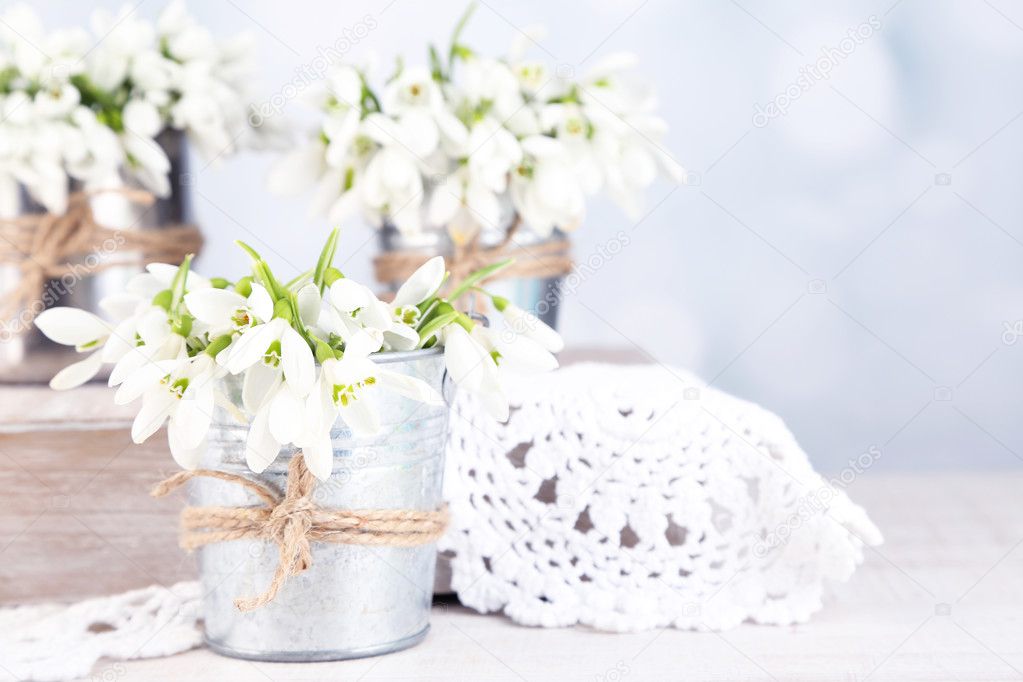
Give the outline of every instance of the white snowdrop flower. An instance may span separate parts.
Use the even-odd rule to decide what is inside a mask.
[[[523,160],[512,174],[511,195],[513,203],[525,222],[541,236],[549,236],[555,227],[565,230],[571,230],[578,226],[583,217],[585,209],[583,193],[573,166],[563,145],[555,139],[542,136],[535,136],[522,140]]]
[[[532,374],[551,371],[558,368],[557,359],[538,342],[529,337],[512,333],[503,334],[478,323],[471,332],[472,338],[491,354],[500,371],[509,370],[517,374]]]
[[[95,315],[86,311],[67,307],[56,307],[45,310],[36,317],[34,322],[36,326],[46,337],[59,344],[74,346],[78,352],[89,352],[88,357],[65,368],[53,377],[49,385],[57,390],[65,390],[79,386],[91,380],[99,371],[103,363],[103,346],[111,336],[112,328],[108,323]]]
[[[284,319],[277,317],[262,323],[255,324],[244,330],[231,347],[223,366],[234,375],[256,366],[260,367],[265,379],[279,374],[300,397],[308,394],[316,375],[313,356],[305,339]]]
[[[185,469],[194,469],[198,464],[212,419],[214,404],[214,383],[222,371],[209,355],[201,354],[192,359],[156,362],[143,367],[133,377],[141,389],[142,405],[133,422],[131,432],[133,442],[142,443],[166,422],[168,426],[168,440],[173,458]],[[126,402],[139,396],[129,393],[120,397]]]
[[[468,391],[481,400],[488,413],[499,421],[507,421],[509,413],[508,399],[499,374],[498,367],[489,350],[482,345],[475,339],[459,324],[453,324],[444,328],[441,334],[441,340],[444,347],[445,364],[448,372],[459,388]]]
[[[404,303],[389,305],[381,301],[365,286],[347,278],[334,281],[329,290],[328,305],[321,310],[320,325],[347,342],[360,333],[365,333],[377,343],[374,351],[386,346],[387,350],[409,350],[415,348],[419,341],[419,335],[405,319],[412,315]],[[411,300],[412,293],[408,293],[402,300]],[[418,282],[412,286],[419,288]]]
[[[251,292],[247,297],[231,290],[210,287],[190,292],[184,296],[184,301],[189,313],[209,327],[211,337],[234,332],[244,333],[256,325],[268,322],[273,317],[274,307],[273,301],[264,287],[258,283],[252,283]]]
[[[494,296],[492,300],[495,306],[504,318],[512,334],[528,338],[538,344],[550,353],[560,352],[564,347],[564,341],[558,333],[534,314],[526,311],[503,297]]]
[[[358,436],[373,436],[379,431],[379,420],[371,398],[375,391],[388,390],[413,400],[434,405],[444,404],[440,394],[423,380],[396,372],[372,361],[368,356],[374,350],[375,342],[369,334],[363,332],[352,338],[347,344],[342,359],[329,359],[323,364],[324,384],[323,400],[329,399],[347,426]]]

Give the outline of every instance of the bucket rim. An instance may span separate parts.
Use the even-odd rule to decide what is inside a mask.
[[[407,351],[400,351],[378,352],[368,355],[369,359],[378,364],[386,364],[404,362],[442,355],[444,350],[442,346],[436,346],[428,349],[418,349]]]

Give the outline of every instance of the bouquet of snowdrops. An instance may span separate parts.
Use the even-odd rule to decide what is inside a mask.
[[[532,36],[522,35],[505,59],[481,55],[460,40],[472,6],[457,26],[445,58],[431,45],[428,65],[405,66],[402,60],[380,89],[373,86],[367,70],[350,65],[335,65],[327,75],[324,91],[313,99],[324,118],[307,143],[284,158],[269,178],[272,191],[294,195],[315,186],[310,212],[336,224],[354,212],[360,212],[373,224],[393,223],[404,235],[415,234],[425,227],[446,228],[458,244],[484,230],[503,229],[516,215],[537,234],[547,237],[555,227],[570,231],[583,220],[586,196],[605,191],[635,219],[641,214],[643,190],[662,172],[675,182],[684,182],[685,172],[659,145],[667,123],[654,113],[657,104],[654,92],[632,75],[637,57],[626,53],[610,55],[577,80],[569,69],[525,57]]]
[[[181,466],[191,469],[198,464],[216,404],[250,423],[245,455],[252,470],[262,472],[288,444],[302,449],[309,469],[322,480],[330,475],[332,464],[331,429],[339,416],[356,437],[373,435],[379,428],[373,405],[375,391],[392,391],[415,400],[438,404],[442,397],[423,380],[390,371],[373,361],[373,354],[442,346],[448,373],[460,388],[477,395],[495,418],[507,420],[509,405],[502,385],[505,372],[547,371],[558,366],[553,354],[563,348],[561,338],[542,322],[498,296],[490,296],[507,324],[500,332],[456,309],[452,303],[471,290],[488,295],[478,284],[509,264],[505,261],[478,271],[451,287],[448,297],[438,295],[447,275],[442,257],[431,258],[406,281],[389,304],[380,301],[367,287],[347,278],[332,265],[339,232],[333,231],[313,269],[283,284],[259,254],[243,243],[238,243],[253,260],[252,274],[234,282],[221,278],[207,279],[190,270],[190,256],[179,266],[155,264],[129,282],[127,290],[100,303],[113,322],[79,309],[58,307],[41,312],[35,323],[48,338],[90,355],[58,373],[51,382],[53,389],[70,389],[94,378],[104,363],[113,363],[109,381],[119,405],[142,399],[130,434],[140,444],[167,422],[170,451]],[[243,374],[242,405],[234,405],[217,382],[227,374]]]
[[[81,181],[87,189],[119,184],[120,171],[160,197],[170,194],[170,159],[155,139],[164,129],[182,130],[205,157],[212,159],[246,146],[259,146],[271,140],[271,132],[250,126],[248,42],[244,37],[219,42],[189,15],[181,1],[170,2],[155,24],[137,17],[134,8],[124,6],[117,15],[99,8],[92,14],[92,34],[80,28],[47,32],[30,6],[17,4],[0,16],[0,216],[11,217],[19,210],[19,184],[51,213],[62,213],[66,208],[69,179]]]

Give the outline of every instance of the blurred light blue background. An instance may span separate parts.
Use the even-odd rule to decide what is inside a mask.
[[[765,406],[783,416],[819,468],[835,472],[873,446],[882,452],[875,469],[1018,468],[1023,464],[1021,397],[1023,311],[1023,165],[1023,5],[1007,0],[887,0],[879,2],[604,0],[587,2],[482,2],[465,35],[480,51],[503,54],[517,29],[542,22],[550,31],[536,55],[583,71],[605,52],[632,49],[661,93],[661,113],[672,125],[664,147],[694,175],[690,186],[655,185],[648,197],[649,214],[637,225],[607,202],[596,199],[575,239],[575,257],[582,262],[622,230],[630,235],[630,245],[582,283],[563,308],[563,332],[572,346],[627,348],[662,363],[691,369],[721,388]],[[401,52],[409,63],[424,59],[427,41],[445,44],[465,2],[380,0],[368,2],[207,0],[189,8],[221,36],[249,30],[259,42],[260,90],[268,96],[295,78],[295,71],[369,16],[376,25],[348,54],[358,62],[376,53],[382,79]],[[233,273],[246,267],[230,242],[240,237],[277,252],[282,271],[312,258],[328,226],[305,218],[306,200],[270,197],[262,187],[271,157],[244,155],[209,166],[195,160],[195,210],[208,240],[200,269]],[[346,272],[368,280],[376,241],[369,227],[345,225],[342,249]],[[798,82],[802,70],[831,53],[831,75],[800,89],[781,116],[754,121],[754,113]],[[120,2],[33,2],[51,27],[85,23],[91,8]],[[848,32],[873,25],[870,36],[835,58]],[[300,103],[291,102],[285,112],[301,122],[314,120]],[[155,18],[163,3],[143,0],[136,11]]]

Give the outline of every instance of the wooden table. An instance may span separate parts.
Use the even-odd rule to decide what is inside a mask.
[[[99,665],[95,679],[162,680],[434,679],[439,680],[770,680],[1023,680],[1023,506],[1020,502],[1023,473],[899,475],[870,473],[856,479],[849,494],[866,507],[886,535],[886,545],[872,552],[849,584],[838,586],[828,604],[809,624],[784,628],[747,625],[722,634],[663,631],[615,635],[576,629],[543,630],[519,627],[501,616],[480,616],[451,602],[435,605],[432,634],[418,648],[385,657],[327,664],[293,665],[240,662],[199,650],[167,659]],[[0,435],[0,548],[0,601],[6,603],[75,598],[193,577],[194,564],[176,548],[176,515],[180,501],[154,501],[145,494],[151,484],[175,468],[160,437],[135,448],[123,428],[104,430],[9,433]]]

